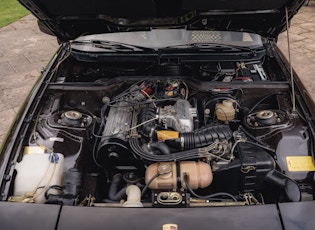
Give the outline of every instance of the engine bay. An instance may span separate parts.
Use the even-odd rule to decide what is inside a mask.
[[[25,135],[23,151],[19,154],[9,201],[86,206],[117,207],[180,207],[253,205],[314,199],[314,172],[307,164],[312,155],[312,141],[310,131],[304,117],[299,113],[293,113],[290,89],[280,68],[273,68],[274,63],[266,61],[253,63],[231,62],[194,63],[182,65],[177,65],[167,62],[152,66],[126,64],[124,68],[118,70],[118,63],[108,66],[90,63],[87,68],[84,62],[61,66],[55,75],[55,81],[48,87],[37,115]]]

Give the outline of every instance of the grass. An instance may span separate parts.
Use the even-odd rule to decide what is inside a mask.
[[[0,0],[0,28],[5,26],[11,23],[28,14],[29,14],[29,10],[28,12],[17,0]]]

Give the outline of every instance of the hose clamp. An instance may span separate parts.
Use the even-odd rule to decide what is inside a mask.
[[[180,144],[183,151],[184,147],[185,142],[184,137],[180,137]]]

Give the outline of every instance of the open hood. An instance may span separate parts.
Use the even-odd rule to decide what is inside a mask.
[[[184,28],[190,30],[209,30],[232,31],[244,31],[258,34],[267,38],[276,38],[286,27],[286,9],[287,7],[289,20],[296,14],[298,10],[303,4],[305,0],[237,0],[216,0],[212,1],[200,0],[129,0],[117,0],[113,1],[109,0],[100,1],[94,0],[57,0],[53,1],[41,0],[18,0],[38,18],[40,29],[44,32],[55,35],[61,41],[65,41],[72,40],[82,35],[117,32],[150,30],[152,28]]]

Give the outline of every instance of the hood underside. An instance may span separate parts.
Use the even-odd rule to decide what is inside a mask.
[[[82,35],[105,33],[131,31],[145,31],[155,28],[182,28],[190,30],[244,31],[259,34],[264,37],[271,38],[276,38],[286,27],[286,7],[288,10],[288,16],[289,20],[296,14],[298,10],[303,4],[304,0],[280,0],[276,1],[272,0],[263,1],[259,0],[238,0],[240,1],[228,0],[205,1],[203,0],[136,0],[132,1],[122,0],[108,1],[86,0],[58,0],[54,1],[34,0],[18,0],[38,18],[40,29],[44,32],[55,35],[61,41],[65,41],[72,40]]]

